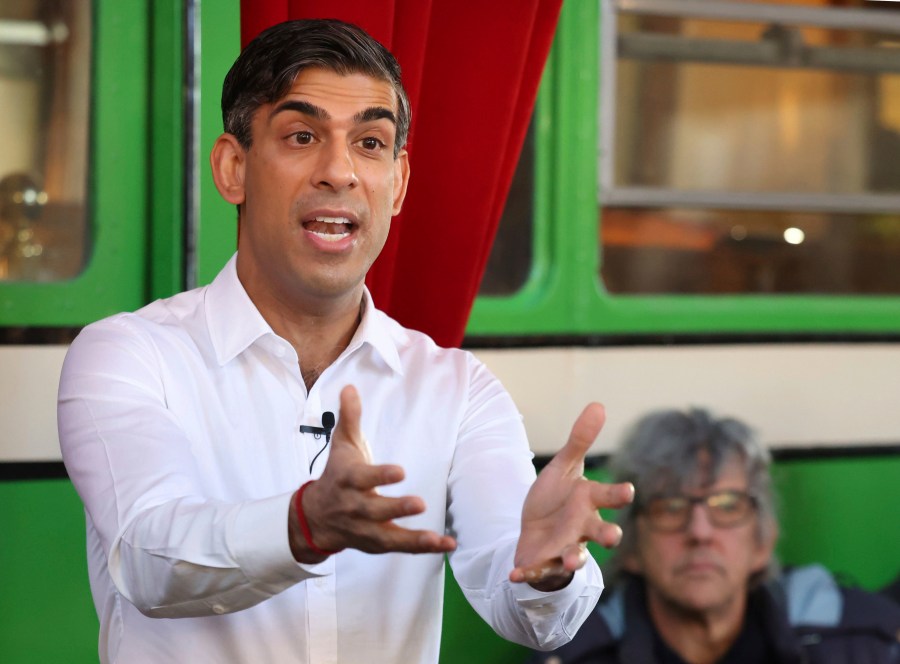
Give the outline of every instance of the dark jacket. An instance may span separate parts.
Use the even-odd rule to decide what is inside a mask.
[[[723,662],[738,663],[763,661],[768,664],[900,664],[900,606],[885,597],[858,590],[839,587],[829,572],[818,565],[788,571],[777,580],[750,593],[744,630]],[[570,643],[554,651],[535,655],[531,664],[660,664],[678,659],[670,650],[667,658],[661,658],[661,653],[667,650],[649,619],[645,603],[643,581],[636,577],[629,577],[600,603]]]

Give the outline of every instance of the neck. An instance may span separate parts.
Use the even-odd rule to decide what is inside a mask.
[[[706,610],[692,610],[675,604],[648,588],[647,593],[647,605],[650,618],[664,642],[689,664],[713,664],[718,661],[726,654],[738,637],[743,627],[746,604],[746,596],[742,595],[722,606]]]
[[[333,363],[348,346],[361,321],[363,288],[361,283],[359,288],[341,297],[326,300],[288,303],[269,294],[254,293],[247,289],[249,297],[274,332],[291,343],[298,355],[301,374],[308,391],[324,370]]]

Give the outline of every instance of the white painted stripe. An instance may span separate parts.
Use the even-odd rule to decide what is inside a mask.
[[[575,417],[588,401],[600,401],[607,409],[607,424],[591,452],[605,453],[614,449],[627,427],[639,416],[652,409],[703,406],[717,414],[739,417],[756,429],[765,444],[777,448],[793,447],[896,444],[900,439],[900,345],[874,344],[801,344],[789,345],[698,346],[484,350],[476,353],[506,385],[523,415],[534,452],[550,455],[564,443]]]
[[[578,412],[588,401],[601,401],[607,408],[607,424],[593,450],[596,454],[612,451],[626,428],[637,416],[654,408],[704,406],[721,415],[737,416],[757,428],[764,443],[777,448],[856,444],[863,445],[896,444],[900,441],[900,344],[801,344],[777,345],[693,346],[484,350],[475,352],[508,387],[525,419],[533,449],[537,454],[551,454],[562,445]],[[55,408],[59,374],[66,346],[0,346],[0,462],[60,461]]]
[[[0,462],[23,461],[59,461],[60,457],[56,419],[56,401],[60,372],[67,346],[11,346],[0,346],[0,425]]]

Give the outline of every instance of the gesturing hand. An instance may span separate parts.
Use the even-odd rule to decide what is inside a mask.
[[[340,416],[332,437],[329,458],[321,477],[307,487],[302,496],[302,506],[314,544],[318,549],[338,551],[345,548],[353,548],[372,553],[395,552],[422,553],[444,553],[456,549],[455,539],[431,531],[406,529],[394,523],[394,519],[422,513],[425,509],[424,501],[416,495],[392,498],[379,495],[377,487],[401,482],[405,473],[399,465],[372,465],[367,446],[360,428],[361,406],[359,395],[353,386],[346,386],[340,394]],[[304,539],[295,510],[290,509],[289,532],[292,551],[298,561],[308,563],[320,562],[325,556],[311,550]]]
[[[621,529],[615,524],[605,522],[596,511],[600,508],[619,508],[631,502],[635,493],[631,483],[603,484],[587,480],[583,475],[585,456],[605,422],[605,412],[601,404],[593,403],[587,406],[575,422],[567,442],[542,471],[527,495],[522,516],[522,527],[515,558],[515,566],[509,577],[512,582],[527,582],[541,590],[553,590],[566,586],[574,572],[585,564],[588,554],[583,543],[593,541],[607,547],[615,546],[621,538]]]

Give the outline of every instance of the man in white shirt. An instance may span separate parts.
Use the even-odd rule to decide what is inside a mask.
[[[616,544],[622,531],[598,517],[597,508],[622,506],[633,498],[632,485],[600,485],[582,477],[584,456],[603,423],[603,407],[591,403],[578,419],[569,440],[536,481],[520,416],[498,381],[468,352],[437,347],[426,335],[405,329],[375,308],[363,282],[404,199],[410,170],[405,145],[410,110],[393,56],[358,28],[336,21],[294,21],[270,28],[246,48],[225,79],[222,101],[225,131],[211,151],[216,188],[239,209],[239,249],[212,284],[93,324],[74,341],[64,365],[59,398],[60,441],[67,470],[86,507],[90,581],[101,625],[100,654],[102,662],[438,662],[445,553],[472,607],[502,636],[533,648],[551,649],[569,640],[597,601],[603,582],[583,543]]]

